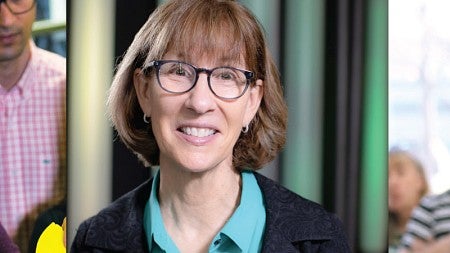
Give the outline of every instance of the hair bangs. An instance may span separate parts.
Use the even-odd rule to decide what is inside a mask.
[[[237,22],[227,9],[216,6],[212,8],[205,4],[182,15],[175,25],[176,29],[173,30],[167,50],[183,57],[191,57],[185,59],[189,61],[195,60],[190,58],[210,57],[214,61],[218,61],[218,64],[225,64],[238,63],[247,64],[241,60],[246,58],[246,47],[244,43],[245,39],[242,33],[237,27]]]

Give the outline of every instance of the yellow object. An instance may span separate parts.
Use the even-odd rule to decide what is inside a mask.
[[[66,249],[64,243],[64,237],[65,237],[63,228],[53,222],[44,230],[44,231],[39,238],[38,243],[37,241],[36,253],[65,253]]]

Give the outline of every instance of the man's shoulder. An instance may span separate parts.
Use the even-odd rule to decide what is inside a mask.
[[[66,59],[62,56],[44,49],[36,47],[32,55],[32,61],[35,63],[34,66],[41,71],[51,75],[60,75],[65,77],[66,73]]]
[[[429,211],[433,211],[437,209],[446,209],[450,210],[450,190],[440,194],[435,194],[426,196],[421,200],[420,207]]]

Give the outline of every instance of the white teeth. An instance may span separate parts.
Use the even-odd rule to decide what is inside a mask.
[[[197,137],[204,137],[212,135],[216,132],[215,130],[207,128],[198,128],[188,127],[184,127],[181,129],[185,134]]]

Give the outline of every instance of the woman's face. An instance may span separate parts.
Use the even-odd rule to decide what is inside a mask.
[[[137,70],[135,74],[134,82],[141,108],[151,119],[151,126],[160,150],[160,167],[169,167],[194,172],[201,172],[220,167],[232,168],[233,149],[243,127],[250,123],[259,107],[263,92],[262,81],[258,80],[255,86],[250,86],[242,97],[232,100],[224,100],[217,97],[209,90],[206,73],[201,73],[194,88],[188,92],[181,94],[172,94],[165,91],[159,86],[155,74],[150,77],[145,77]],[[196,58],[192,57],[193,61],[189,63],[195,66],[209,69],[230,64],[213,60],[207,57]],[[187,61],[169,51],[162,60],[174,60]],[[243,60],[231,66],[242,69],[248,69]]]
[[[425,189],[425,184],[424,179],[419,172],[414,162],[405,155],[394,155],[389,158],[388,192],[388,202],[389,210],[394,213],[403,212],[410,212],[418,203]]]

